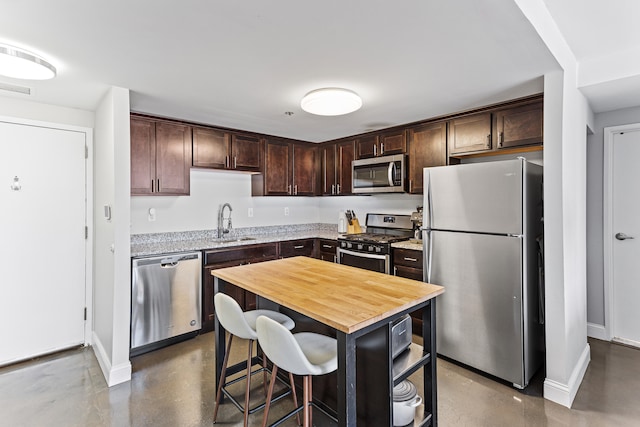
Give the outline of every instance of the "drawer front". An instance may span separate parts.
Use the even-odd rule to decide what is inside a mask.
[[[421,269],[399,265],[395,265],[393,269],[393,273],[395,276],[407,278],[419,281],[423,281],[423,270]]]
[[[225,249],[220,249],[205,251],[205,266],[216,264],[225,264],[224,267],[235,265],[239,265],[246,262],[256,262],[262,260],[277,259],[277,243],[269,244],[249,245],[240,247]]]
[[[393,253],[393,262],[394,266],[400,265],[419,269],[423,268],[423,251],[404,249],[400,249],[394,248]]]
[[[314,243],[314,239],[303,239],[299,240],[280,242],[280,257],[283,258],[298,256],[306,256],[310,257],[313,255]]]
[[[337,245],[337,241],[321,239],[319,241],[319,252],[336,254]]]

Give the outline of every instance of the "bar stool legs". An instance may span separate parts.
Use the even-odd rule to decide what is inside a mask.
[[[219,407],[222,393],[222,388],[226,380],[226,372],[231,346],[233,335],[230,333],[222,368],[221,375],[216,395],[216,400],[213,418],[213,422],[215,425],[216,421]]]

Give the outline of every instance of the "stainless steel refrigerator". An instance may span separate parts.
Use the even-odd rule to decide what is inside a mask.
[[[423,219],[424,271],[425,281],[444,286],[446,292],[438,298],[437,315],[437,353],[512,383],[515,387],[524,388],[543,361],[543,288],[540,283],[539,264],[542,229],[542,167],[521,159],[428,168],[424,169],[424,202]]]

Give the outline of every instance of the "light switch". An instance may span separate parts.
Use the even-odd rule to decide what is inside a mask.
[[[155,208],[150,208],[148,212],[148,221],[151,222],[155,221],[156,219],[156,212]]]
[[[109,205],[104,205],[104,216],[107,221],[111,220],[111,206]]]

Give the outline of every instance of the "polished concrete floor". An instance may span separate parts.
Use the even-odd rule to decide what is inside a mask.
[[[133,374],[130,382],[107,388],[92,349],[77,349],[0,369],[0,426],[111,426],[116,427],[139,426],[213,426],[214,395],[213,334],[206,334],[179,344],[133,358]],[[438,400],[439,426],[640,426],[640,350],[590,339],[592,360],[571,410],[540,398],[540,377],[523,392],[443,360],[438,360]],[[242,426],[242,415],[229,402],[221,406],[217,425]],[[273,420],[294,406],[288,398],[273,405]],[[262,375],[254,377],[252,385],[256,397],[261,397]],[[245,353],[246,345],[238,345],[231,359],[240,360]],[[331,426],[330,422],[314,411],[316,425]],[[251,416],[251,425],[260,425],[262,413]],[[282,425],[295,426],[293,418]],[[422,379],[416,374],[411,380],[418,382]],[[238,384],[238,394],[242,395],[242,385]]]

